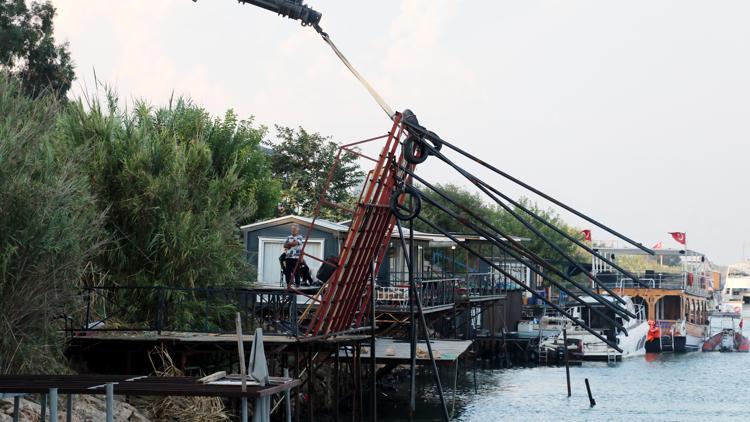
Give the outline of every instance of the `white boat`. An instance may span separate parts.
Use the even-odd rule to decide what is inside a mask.
[[[615,315],[614,311],[590,297],[584,297],[583,300],[592,307],[597,309],[610,318],[620,323],[626,330],[627,334],[614,326],[596,313],[583,306],[569,305],[568,310],[574,317],[583,321],[604,337],[612,340],[621,348],[622,352],[616,350],[589,332],[576,325],[570,324],[566,330],[569,345],[572,340],[580,344],[580,351],[583,360],[595,360],[616,361],[645,354],[645,343],[649,327],[646,320],[645,311],[641,305],[635,305],[629,296],[623,296],[625,303],[620,305],[638,317],[627,320]],[[542,347],[551,350],[556,350],[563,345],[563,335],[561,334],[542,343]],[[610,301],[615,300],[610,296],[604,295],[604,299]]]
[[[734,264],[729,266],[727,272],[725,285],[722,294],[722,300],[725,302],[739,302],[750,303],[750,262],[745,261],[740,263]]]

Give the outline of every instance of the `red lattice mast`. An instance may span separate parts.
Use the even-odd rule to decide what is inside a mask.
[[[320,293],[319,303],[311,319],[306,334],[314,336],[334,334],[358,327],[369,314],[370,310],[369,302],[372,296],[371,281],[372,274],[377,274],[388,247],[395,222],[395,218],[391,210],[391,198],[404,180],[403,173],[397,170],[402,167],[413,169],[414,165],[407,163],[399,149],[405,131],[401,123],[401,115],[397,114],[391,129],[386,138],[385,143],[377,159],[367,157],[354,150],[354,146],[361,143],[385,138],[380,137],[342,146],[339,151],[337,162],[330,171],[328,185],[342,152],[355,154],[375,162],[375,167],[369,172],[362,192],[354,209],[350,227],[340,253],[338,267]],[[308,233],[308,238],[322,205],[339,207],[329,202],[324,191],[321,196]]]

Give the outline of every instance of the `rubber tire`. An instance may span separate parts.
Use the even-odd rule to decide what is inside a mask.
[[[410,135],[404,142],[403,147],[404,157],[406,161],[412,164],[421,164],[428,158],[429,154],[423,143],[424,141],[413,135]],[[421,155],[416,155],[415,149],[418,149],[422,151]]]
[[[390,201],[391,212],[400,220],[404,221],[408,221],[412,220],[418,216],[421,210],[421,198],[418,191],[411,186],[407,186],[403,191],[399,189],[393,192]],[[404,214],[404,210],[399,207],[399,198],[402,194],[411,195],[414,201],[413,203],[414,207],[409,214]]]

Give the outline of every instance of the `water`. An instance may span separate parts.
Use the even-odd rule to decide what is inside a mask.
[[[455,420],[488,422],[500,420],[567,421],[626,421],[750,420],[750,408],[747,404],[745,383],[750,382],[750,357],[748,353],[693,352],[686,354],[674,354],[646,355],[615,364],[587,362],[580,367],[571,367],[572,397],[567,397],[564,367],[547,367],[482,370],[477,371],[477,395],[474,391],[473,370],[458,368]],[[418,378],[421,388],[416,420],[440,420],[439,403],[430,372],[426,371]],[[407,385],[387,400],[380,399],[381,420],[407,420],[408,389]],[[452,406],[454,375],[452,368],[444,368],[441,372],[450,411]],[[589,379],[596,406],[590,408],[584,380]],[[743,311],[744,318],[750,316],[750,308],[746,305]]]

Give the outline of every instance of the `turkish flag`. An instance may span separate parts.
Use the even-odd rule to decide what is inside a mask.
[[[683,245],[687,244],[686,243],[686,234],[683,232],[669,232],[669,233],[673,238],[674,240]]]
[[[584,230],[582,230],[582,232],[584,235],[584,240],[587,241],[592,241],[591,230],[587,229]]]
[[[652,246],[652,249],[661,249],[663,248],[663,244],[661,241]]]

